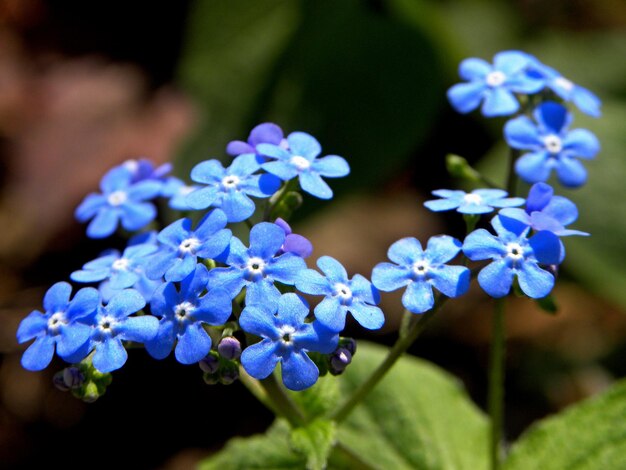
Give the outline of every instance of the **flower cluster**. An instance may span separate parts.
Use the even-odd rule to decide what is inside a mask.
[[[267,122],[253,129],[247,142],[232,141],[226,151],[234,157],[227,167],[215,159],[199,163],[191,170],[192,185],[169,175],[170,166],[155,167],[147,160],[129,161],[110,170],[101,180],[101,192],[88,195],[75,212],[78,221],[90,221],[86,233],[93,238],[109,237],[120,227],[136,233],[122,252],[110,250],[70,275],[74,282],[98,286],[80,288],[70,301],[72,286],[65,282],[55,284],[44,297],[44,312],[35,311],[22,321],[17,334],[19,342],[35,341],[24,352],[22,363],[29,371],[47,368],[55,353],[67,362],[90,364],[71,368],[89,376],[90,367],[103,374],[121,368],[127,360],[126,345],[140,342],[150,356],[161,360],[172,352],[181,364],[199,363],[208,382],[231,383],[238,375],[239,363],[253,378],[264,379],[281,363],[283,383],[293,391],[309,387],[318,379],[319,368],[307,354],[312,352],[324,372],[340,373],[346,364],[333,365],[348,310],[365,328],[380,328],[385,318],[377,306],[378,292],[364,276],[356,275],[351,281],[340,262],[325,256],[317,262],[327,277],[307,268],[305,260],[314,249],[304,236],[295,233],[282,217],[289,215],[280,204],[300,186],[302,191],[326,200],[334,193],[323,179],[348,175],[349,164],[338,155],[320,157],[322,147],[312,135],[297,131],[285,137],[278,126]],[[166,198],[172,209],[205,212],[196,224],[192,215],[175,220],[159,231],[149,231],[156,216],[155,198]],[[247,244],[232,233],[231,224],[245,221],[250,228]],[[294,285],[302,293],[324,296],[311,315],[309,305],[294,291]],[[58,382],[74,389],[73,374],[68,371]],[[254,199],[265,200],[259,211]],[[347,358],[342,348],[338,355]]]

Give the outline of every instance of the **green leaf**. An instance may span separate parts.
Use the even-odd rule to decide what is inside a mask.
[[[330,374],[319,378],[318,382],[312,387],[300,392],[288,392],[291,397],[300,407],[305,413],[307,417],[312,418],[326,414],[337,406],[341,394],[339,386],[339,381]]]
[[[479,470],[488,468],[488,424],[485,416],[470,400],[459,381],[437,367],[425,361],[406,356],[399,361],[382,381],[337,429],[335,435],[328,422],[319,417],[308,426],[293,432],[291,442],[300,452],[307,452],[308,462],[313,469],[322,462],[330,442],[336,438],[337,442],[330,455],[328,468],[337,469],[455,469]],[[305,468],[305,458],[289,446],[289,436],[281,422],[271,428],[267,436],[231,440],[224,450],[205,461],[203,468],[219,468],[224,470],[245,468]],[[337,382],[344,398],[361,383],[384,358],[389,349],[359,341],[359,349],[354,361],[341,376],[324,378],[319,391],[323,394],[327,383]],[[307,398],[299,403],[317,403]],[[319,410],[316,405],[307,410]]]
[[[563,413],[538,423],[523,435],[513,447],[504,467],[505,470],[541,469],[546,470],[575,470],[618,469],[626,468],[626,392],[626,380],[622,380],[601,395],[573,406]]]
[[[488,467],[488,424],[485,416],[469,399],[460,382],[449,374],[428,362],[412,357],[405,357],[399,361],[379,384],[339,428],[338,439],[364,461],[383,469],[457,469],[480,470]],[[341,377],[341,385],[345,395],[363,381],[383,359],[388,349],[359,341],[359,350],[355,360]]]
[[[317,419],[303,427],[294,429],[291,433],[291,445],[297,452],[305,455],[307,460],[306,467],[309,470],[321,470],[326,468],[327,460],[333,445],[335,444],[336,429],[335,422],[322,419]]]

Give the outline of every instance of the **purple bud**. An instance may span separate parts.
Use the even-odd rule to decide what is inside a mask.
[[[356,352],[357,348],[357,343],[355,339],[351,338],[341,338],[339,345],[339,346],[348,350],[352,356],[354,356]]]
[[[221,374],[220,378],[220,382],[224,385],[229,385],[231,384],[239,378],[239,373],[238,368],[234,367],[229,367],[224,370]]]
[[[207,374],[214,374],[219,368],[219,359],[214,355],[210,354],[198,362],[200,369]]]
[[[351,362],[352,358],[352,354],[345,347],[340,347],[333,353],[330,359],[330,372],[335,375],[342,373],[345,369]]]
[[[220,355],[224,358],[230,360],[237,359],[240,357],[242,350],[240,342],[235,337],[231,336],[227,336],[222,338],[217,348]]]
[[[82,372],[76,367],[68,367],[63,370],[63,378],[65,385],[71,389],[76,389],[83,385],[85,378]]]
[[[64,371],[59,371],[53,375],[53,383],[56,388],[62,391],[69,391],[70,388],[67,386],[64,380]]]

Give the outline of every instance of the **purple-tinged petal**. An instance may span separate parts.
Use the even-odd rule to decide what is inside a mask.
[[[282,129],[276,124],[267,122],[260,124],[254,127],[250,133],[248,140],[249,143],[253,146],[263,143],[278,145],[280,144],[284,136]]]
[[[282,251],[293,253],[303,258],[307,258],[312,254],[313,250],[313,245],[308,239],[301,235],[291,233],[286,235],[285,241],[282,247]]]
[[[317,367],[304,351],[291,351],[288,355],[283,356],[281,368],[282,372],[282,379],[285,386],[289,389],[295,391],[301,391],[313,385],[317,380],[319,376],[319,371]]]
[[[241,359],[241,363],[248,374],[257,379],[263,379],[268,377],[273,371],[280,358],[276,355],[277,344],[265,338],[263,341],[249,346],[242,352]]]
[[[232,156],[236,156],[247,153],[255,153],[255,148],[246,142],[240,141],[232,141],[227,144],[226,150],[226,154],[227,153]]]

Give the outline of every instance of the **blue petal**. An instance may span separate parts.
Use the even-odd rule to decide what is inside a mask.
[[[221,210],[217,209],[210,212],[202,218],[194,232],[195,236],[201,240],[206,240],[210,236],[216,233],[225,227],[227,223],[226,215]]]
[[[530,213],[543,210],[550,202],[554,194],[554,189],[549,185],[541,182],[535,184],[530,188],[526,204],[526,211]]]
[[[549,294],[553,287],[555,281],[553,275],[546,271],[538,267],[536,263],[530,262],[525,262],[522,265],[518,273],[518,280],[521,290],[527,295],[532,298],[542,298]]]
[[[119,335],[122,340],[133,341],[143,343],[153,340],[157,334],[159,329],[159,321],[156,317],[148,315],[144,315],[140,316],[127,318],[123,323],[118,326]]]
[[[249,346],[242,352],[241,359],[241,363],[248,374],[257,379],[263,379],[268,377],[273,371],[279,359],[275,352],[277,345],[268,339],[264,339],[263,341]]]
[[[291,353],[283,357],[281,369],[282,373],[282,379],[285,386],[289,389],[295,391],[300,391],[310,387],[317,381],[319,375],[319,371],[317,367],[309,357],[302,351],[292,351]]]
[[[226,290],[231,297],[232,298],[236,297],[247,282],[243,277],[242,271],[236,268],[213,268],[209,274],[209,286],[212,288],[220,288]]]
[[[128,203],[123,206],[121,217],[121,223],[124,228],[130,231],[135,231],[144,227],[153,220],[154,220],[157,214],[155,206],[150,203]]]
[[[103,373],[111,372],[120,368],[125,364],[128,356],[126,351],[121,342],[118,338],[109,338],[96,346],[96,350],[93,359],[93,366],[99,371]]]
[[[144,343],[144,345],[148,353],[155,359],[163,359],[168,356],[172,349],[176,338],[176,334],[174,330],[174,323],[169,320],[161,320],[158,331],[153,340]]]
[[[509,292],[512,285],[514,273],[505,260],[500,259],[495,261],[494,261],[481,270],[478,275],[478,283],[486,293],[495,298],[505,297]]]
[[[209,186],[197,189],[186,196],[185,202],[190,208],[200,210],[219,205],[223,194],[219,186]]]
[[[587,172],[583,164],[578,160],[571,158],[564,158],[559,159],[556,169],[559,180],[564,186],[574,188],[583,185],[587,179]]]
[[[358,301],[353,303],[349,306],[349,310],[355,320],[362,326],[367,329],[374,330],[381,328],[385,321],[384,314],[380,308],[372,305],[368,305],[362,302]]]
[[[261,279],[257,281],[248,284],[246,292],[246,304],[267,303],[272,303],[277,302],[281,295],[281,294],[277,287],[268,279]]]
[[[193,273],[197,264],[197,257],[190,254],[186,254],[182,259],[178,257],[167,271],[166,270],[165,277],[166,281],[171,282],[177,282],[181,281],[186,277],[192,273]]]
[[[521,156],[515,163],[515,171],[523,180],[529,183],[544,182],[549,178],[551,167],[549,164],[549,157],[547,151],[541,151],[534,153],[528,153]]]
[[[593,158],[600,151],[600,144],[596,136],[586,129],[574,129],[566,135],[562,142],[563,146],[563,150],[575,156],[588,159]]]
[[[346,160],[340,156],[330,155],[325,157],[314,160],[312,164],[313,170],[325,177],[342,177],[348,175],[350,172],[350,168]]]
[[[177,258],[177,251],[163,247],[161,251],[150,257],[146,264],[146,274],[148,278],[155,280],[161,278],[174,262]]]
[[[213,160],[204,161],[194,166],[190,174],[191,179],[195,182],[206,184],[212,184],[219,183],[226,175],[226,171],[218,160],[212,159]]]
[[[374,267],[372,273],[372,284],[378,289],[385,292],[390,292],[401,288],[407,285],[411,279],[411,273],[409,269],[403,266],[399,266],[389,263],[380,263]]]
[[[348,276],[346,271],[342,264],[335,259],[329,256],[321,256],[317,261],[317,265],[331,283],[339,282],[344,283],[348,283]]]
[[[94,313],[98,306],[100,301],[100,297],[98,291],[90,287],[79,289],[69,304],[66,313],[67,318],[71,321]]]
[[[202,245],[197,251],[197,256],[208,259],[216,259],[226,251],[230,244],[232,237],[232,232],[228,229],[224,229],[219,231],[209,238],[204,241]]]
[[[282,180],[286,181],[290,180],[294,178],[298,175],[298,170],[291,164],[286,161],[271,161],[262,165],[262,168],[266,171],[276,176]]]
[[[41,334],[45,334],[47,330],[48,317],[41,312],[36,310],[32,312],[20,322],[16,335],[17,339],[20,344],[30,340]]]
[[[145,304],[145,300],[136,290],[130,289],[126,289],[114,295],[105,308],[107,313],[117,318],[126,317],[144,308]]]
[[[304,293],[312,295],[327,295],[333,293],[328,280],[320,273],[312,269],[306,269],[300,271],[297,275],[295,285],[298,290]]]
[[[572,100],[574,103],[582,112],[594,117],[600,117],[601,113],[600,109],[601,105],[601,102],[599,98],[587,89],[580,86],[576,86],[572,96]]]
[[[309,313],[309,305],[301,297],[294,293],[289,293],[280,297],[278,304],[278,319],[284,324],[288,324],[296,328],[300,327]]]
[[[88,342],[92,331],[91,327],[87,325],[79,323],[76,323],[65,326],[62,330],[62,332],[57,341],[57,354],[64,358],[72,355]]]
[[[43,301],[43,305],[46,311],[53,313],[59,311],[65,311],[68,304],[72,289],[71,285],[66,282],[58,282],[49,288],[44,297]]]
[[[318,141],[312,136],[303,132],[292,132],[287,138],[292,155],[297,155],[302,156],[310,160],[318,156],[321,152],[321,147]]]
[[[297,348],[304,349],[311,351],[320,352],[324,354],[329,354],[335,351],[337,347],[339,339],[339,333],[322,325],[319,321],[313,321],[312,323],[306,324],[296,334],[294,339]]]
[[[241,155],[235,158],[227,170],[227,174],[237,176],[241,178],[239,179],[244,179],[259,169],[260,169],[260,165],[258,160],[254,152]]]
[[[498,258],[506,252],[501,241],[485,229],[478,229],[471,233],[465,238],[462,249],[465,255],[470,259],[474,261],[487,259],[490,258]]]
[[[431,309],[434,304],[434,298],[431,285],[424,281],[416,281],[409,284],[402,298],[402,303],[406,309],[413,313],[417,313],[417,314],[425,312]]]
[[[262,155],[280,160],[288,160],[291,156],[291,154],[282,148],[277,145],[269,144],[258,144],[256,147],[257,152]],[[261,166],[265,169],[265,164]]]
[[[288,285],[293,285],[296,281],[302,271],[306,269],[306,263],[301,257],[292,253],[285,253],[274,259],[272,263],[267,266],[265,271],[268,276],[275,280]]]
[[[237,141],[232,141],[227,144],[226,151],[230,156],[235,156],[247,153],[254,152],[255,148],[246,142],[235,140]]]
[[[211,339],[200,323],[188,324],[183,334],[178,337],[178,342],[175,348],[175,356],[178,361],[183,364],[193,364],[198,362],[208,354],[211,348]]]
[[[331,199],[333,196],[333,191],[328,185],[318,174],[311,171],[307,171],[300,174],[299,180],[302,190],[312,195],[321,199]]]
[[[233,191],[224,195],[220,207],[226,215],[229,222],[240,222],[247,219],[254,214],[256,207],[253,201],[244,193],[237,191]]]
[[[406,237],[393,243],[388,250],[387,255],[390,260],[400,265],[412,265],[416,260],[421,259],[423,252],[421,244],[416,238],[410,237]]]
[[[529,58],[526,53],[519,51],[512,50],[510,51],[503,51],[494,55],[494,69],[504,72],[505,75],[511,75],[519,72],[525,68],[529,63]]]
[[[462,61],[459,66],[459,76],[463,79],[469,81],[477,80],[482,79],[492,70],[492,65],[482,59],[476,58],[469,58]]]
[[[529,239],[528,243],[532,247],[534,255],[538,262],[545,264],[559,264],[560,243],[559,238],[551,232],[543,230],[537,233]]]
[[[371,304],[377,304],[380,300],[380,294],[376,288],[372,284],[372,283],[363,276],[359,274],[356,274],[350,282],[350,287],[352,291],[354,297]]]
[[[538,123],[551,133],[558,135],[561,133],[562,129],[566,128],[571,120],[571,116],[566,107],[556,102],[545,102],[535,109],[534,116]]]
[[[459,207],[461,203],[460,201],[452,199],[441,199],[437,200],[431,200],[424,202],[424,206],[430,210],[436,212],[445,211],[455,209]]]
[[[345,326],[346,313],[347,313],[346,309],[341,307],[340,302],[336,297],[326,297],[315,307],[314,312],[316,319],[323,325],[333,331],[338,332],[343,330]]]
[[[250,133],[248,141],[251,145],[255,146],[261,143],[266,143],[278,145],[284,137],[282,129],[276,124],[267,122],[260,124],[254,127]]]
[[[481,109],[482,112],[485,117],[489,117],[509,115],[515,113],[519,108],[519,104],[513,93],[502,87],[497,87],[490,90],[490,92],[486,94],[484,102]]]
[[[426,257],[431,263],[436,264],[446,263],[452,259],[458,254],[462,247],[462,243],[458,240],[450,236],[444,235],[432,237],[428,240],[426,252]]]
[[[505,124],[504,131],[505,138],[509,146],[518,149],[530,149],[534,150],[543,148],[543,142],[536,125],[526,116],[521,116],[510,120]]]
[[[87,235],[91,238],[104,238],[114,233],[117,228],[120,215],[120,210],[107,207],[102,207],[98,212],[94,219],[90,223],[87,228]]]
[[[27,348],[24,352],[21,359],[21,363],[24,368],[31,371],[38,371],[47,367],[51,361],[54,354],[55,340],[49,336],[41,336],[35,340],[35,342]]]
[[[112,274],[110,278],[110,285],[112,289],[123,289],[131,287],[139,280],[139,276],[136,272],[126,271],[119,271]]]
[[[512,234],[516,237],[525,236],[528,232],[528,225],[523,221],[508,217],[502,214],[500,214],[493,219],[498,220],[500,224],[492,225],[500,237],[501,238],[510,238],[510,234]]]
[[[430,270],[431,281],[435,288],[444,294],[449,297],[457,297],[466,293],[469,288],[470,278],[470,273],[469,269],[463,266],[446,266],[448,265]]]
[[[282,249],[285,252],[289,252],[297,255],[303,258],[307,258],[312,254],[313,250],[313,246],[311,242],[303,236],[298,234],[289,233],[286,236]]]
[[[111,193],[118,190],[122,190],[128,187],[132,178],[132,172],[123,166],[117,166],[108,171],[103,177],[100,182],[100,187],[103,193]]]
[[[272,311],[263,305],[251,305],[244,308],[239,319],[240,327],[246,332],[259,336],[272,339],[279,339],[279,335],[278,330],[275,324],[275,318]]]
[[[232,300],[228,292],[222,289],[211,289],[205,296],[201,298],[194,313],[194,316],[197,320],[205,322],[212,325],[223,325],[228,319],[232,312]]]
[[[557,220],[564,226],[568,225],[573,222],[578,218],[578,211],[576,206],[573,202],[566,198],[561,196],[554,196],[542,212]]]
[[[77,220],[81,222],[85,222],[91,218],[103,207],[107,205],[106,198],[100,194],[92,193],[87,196],[75,210],[75,216]]]
[[[186,278],[182,280],[180,288],[181,297],[187,300],[195,300],[206,288],[209,277],[209,272],[205,265],[201,264],[197,264],[195,267],[193,272],[189,274]]]
[[[478,81],[474,82],[457,84],[451,87],[447,92],[448,99],[453,107],[460,113],[467,113],[477,108],[480,104],[487,89],[487,85],[482,81]]]
[[[134,184],[127,189],[128,197],[133,200],[138,201],[153,199],[159,196],[162,191],[164,184],[160,181],[150,180],[146,180]]]
[[[284,242],[285,236],[284,231],[279,227],[274,224],[266,222],[262,222],[252,227],[250,234],[250,247],[249,252],[250,256],[257,256],[264,260],[267,260],[276,254],[279,250]]]

